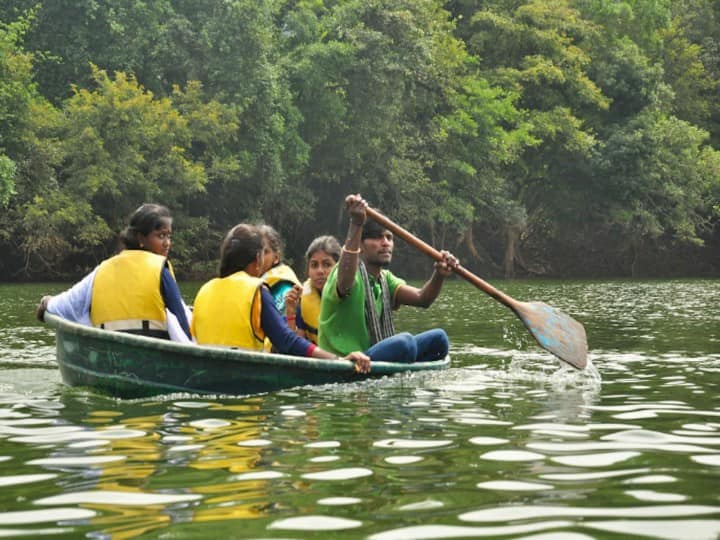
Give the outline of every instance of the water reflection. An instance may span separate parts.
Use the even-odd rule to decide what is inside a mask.
[[[503,537],[564,540],[616,537],[714,538],[720,535],[717,481],[720,470],[720,412],[717,401],[720,365],[720,315],[705,308],[720,301],[718,282],[516,284],[501,288],[518,298],[548,301],[586,323],[593,362],[601,377],[568,368],[535,346],[515,317],[489,300],[470,302],[463,284],[450,283],[442,302],[425,312],[399,311],[399,324],[411,330],[422,330],[430,319],[442,320],[452,338],[453,368],[443,373],[414,374],[353,384],[300,388],[259,396],[243,397],[178,395],[139,401],[114,401],[83,390],[62,388],[55,365],[52,336],[24,313],[0,320],[0,446],[0,535],[114,538],[151,537],[220,538],[238,536],[260,538],[366,538],[381,539]],[[32,293],[26,302],[30,311],[40,294]],[[10,305],[0,297],[0,316]]]
[[[80,472],[70,492],[35,498],[33,504],[39,506],[61,506],[74,505],[87,511],[66,517],[60,512],[46,511],[46,516],[58,516],[56,520],[87,518],[87,526],[96,526],[114,538],[130,537],[180,521],[206,521],[256,517],[272,503],[268,500],[267,481],[283,475],[253,472],[260,464],[264,444],[258,445],[266,416],[260,411],[262,399],[253,399],[242,405],[205,404],[204,410],[196,403],[140,403],[130,410],[162,408],[164,413],[127,416],[116,411],[98,409],[81,419],[82,424],[58,423],[48,419],[28,418],[20,411],[35,403],[14,404],[14,416],[6,409],[0,424],[0,435],[15,443],[36,445],[45,456],[24,461],[24,466],[39,467],[67,475],[75,471]],[[59,474],[27,474],[22,476],[0,477],[0,483],[10,485],[54,479]],[[183,473],[184,481],[167,473],[174,469],[201,471],[205,481],[198,477],[191,479],[192,488],[187,488],[187,473]],[[190,504],[202,500],[205,507],[200,509]],[[78,404],[72,398],[67,402],[70,409]],[[0,523],[12,523],[13,514]],[[51,408],[56,411],[62,400]],[[77,445],[79,441],[93,444]],[[25,523],[34,522],[27,516]]]

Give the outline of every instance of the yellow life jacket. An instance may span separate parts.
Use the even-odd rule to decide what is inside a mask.
[[[273,267],[263,274],[262,279],[268,286],[276,302],[276,306],[282,309],[278,304],[277,294],[279,294],[275,289],[276,286],[283,283],[300,284],[300,282],[292,268],[286,264],[281,263]],[[269,339],[266,338],[264,347],[267,352],[272,352],[272,344]],[[283,299],[280,303],[284,306],[284,294]]]
[[[286,264],[282,263],[268,270],[262,277],[262,278],[268,285],[271,291],[276,284],[284,281],[294,284],[300,284],[300,282],[292,268]]]
[[[318,331],[320,315],[321,297],[320,292],[312,285],[309,279],[303,285],[303,290],[300,302],[302,319],[305,325],[305,333],[308,340],[316,344],[318,340]]]
[[[138,330],[143,328],[143,321],[149,321],[144,325],[155,330],[167,330],[165,304],[161,294],[161,274],[166,262],[165,257],[143,250],[127,249],[101,263],[95,275],[92,289],[90,314],[93,325],[113,330]]]
[[[191,331],[198,344],[218,345],[240,347],[253,350],[262,350],[265,337],[261,324],[261,287],[264,280],[250,276],[244,270],[223,278],[214,278],[201,287],[194,301]]]

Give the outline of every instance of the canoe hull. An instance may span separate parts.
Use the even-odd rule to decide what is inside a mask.
[[[65,321],[50,314],[46,314],[46,322],[56,330],[57,359],[63,381],[70,386],[84,386],[109,395],[125,398],[136,398],[177,392],[207,394],[244,395],[268,392],[299,386],[351,382],[405,372],[446,369],[450,362],[449,357],[439,361],[410,364],[381,362],[373,363],[371,374],[357,374],[351,362],[344,360],[320,360],[226,348],[198,346],[97,329]]]

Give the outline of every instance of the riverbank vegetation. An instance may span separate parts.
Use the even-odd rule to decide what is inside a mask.
[[[0,10],[0,280],[75,279],[116,250],[116,233],[139,204],[148,200],[168,205],[176,218],[172,258],[180,278],[204,278],[213,272],[221,235],[238,221],[267,221],[283,233],[289,258],[300,268],[303,250],[314,235],[346,231],[341,202],[347,193],[358,192],[393,219],[435,245],[455,251],[467,267],[486,276],[631,276],[718,275],[720,266],[720,3],[710,0],[306,0],[103,0],[4,0]],[[413,257],[400,255],[397,270],[413,272]]]

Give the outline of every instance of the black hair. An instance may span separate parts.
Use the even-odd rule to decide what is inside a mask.
[[[219,273],[221,278],[226,277],[244,269],[255,260],[259,252],[263,251],[263,238],[257,226],[249,224],[238,224],[229,231],[223,240],[220,251],[220,262]]]
[[[367,238],[378,238],[382,237],[384,233],[387,229],[372,219],[368,219],[364,224],[362,232],[361,240],[365,240]]]
[[[144,203],[131,215],[128,226],[120,233],[120,241],[125,249],[144,249],[140,245],[137,235],[138,233],[146,236],[152,232],[166,226],[172,226],[172,218],[169,209],[162,205],[150,203]]]
[[[332,257],[336,262],[339,260],[341,252],[341,247],[338,241],[334,236],[326,235],[315,238],[306,249],[305,258],[307,263],[312,256],[312,255],[319,251],[323,251]]]
[[[264,238],[267,242],[268,246],[272,251],[277,253],[281,255],[283,249],[282,240],[279,233],[275,228],[270,225],[266,224],[261,224],[257,226],[260,233]]]

